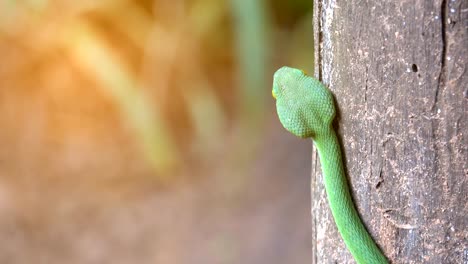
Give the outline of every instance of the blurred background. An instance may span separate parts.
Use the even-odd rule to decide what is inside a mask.
[[[0,263],[235,263],[311,263],[310,198],[309,182],[311,142],[297,139],[286,132],[277,119],[271,92],[273,71],[283,65],[298,67],[312,74],[313,64],[312,0],[233,0],[229,1],[207,0],[111,0],[94,1],[0,0]]]

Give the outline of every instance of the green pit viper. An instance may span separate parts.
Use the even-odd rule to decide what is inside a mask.
[[[320,82],[297,69],[282,66],[274,75],[272,94],[276,101],[277,112],[281,123],[291,133],[302,138],[312,138],[318,151],[324,177],[324,183],[332,214],[338,229],[348,249],[358,263],[374,264],[389,263],[365,228],[354,206],[345,175],[340,146],[332,124],[336,112],[332,93]]]

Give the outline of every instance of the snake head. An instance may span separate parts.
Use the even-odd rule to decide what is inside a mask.
[[[326,133],[331,129],[331,125],[335,114],[335,108],[332,93],[322,83],[315,79],[308,76],[300,70],[287,67],[281,67],[274,75],[272,94],[276,100],[277,112],[281,123],[288,131],[301,138],[315,137],[321,134]]]

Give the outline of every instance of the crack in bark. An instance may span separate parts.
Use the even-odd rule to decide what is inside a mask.
[[[322,59],[321,44],[323,41],[323,37],[321,28],[322,24],[321,18],[322,6],[322,1],[318,0],[314,0],[314,12],[313,17],[314,39],[314,75],[318,80],[322,80]],[[317,243],[318,239],[317,234],[318,224],[317,213],[313,212],[315,208],[315,203],[314,203],[317,198],[317,191],[315,188],[316,182],[315,178],[318,170],[317,161],[318,159],[316,151],[313,146],[312,160],[314,161],[313,165],[311,169],[311,205],[312,213],[311,211],[312,223],[312,264],[318,263],[318,252]]]
[[[438,111],[435,109],[438,103],[439,99],[440,89],[441,87],[445,82],[446,60],[447,50],[446,25],[447,2],[447,0],[442,0],[441,7],[441,12],[440,16],[441,20],[441,30],[442,50],[441,55],[440,70],[438,78],[437,85],[434,97],[434,100],[431,111]]]
[[[365,87],[364,98],[364,102],[367,102],[367,98],[368,86],[368,68],[370,68],[366,65],[365,81]],[[366,116],[367,114],[367,104],[366,106]]]
[[[313,42],[315,42],[315,54],[316,54],[315,58],[315,62],[316,68],[315,75],[318,80],[323,81],[322,78],[322,61],[323,59],[321,49],[323,41],[322,27],[323,23],[321,18],[323,17],[320,15],[322,11],[322,1],[315,0],[314,3],[314,16],[313,20],[315,33],[314,34],[317,39]]]

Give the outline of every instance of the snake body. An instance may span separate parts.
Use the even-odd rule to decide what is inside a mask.
[[[364,226],[354,206],[345,175],[341,150],[332,123],[336,113],[332,94],[322,83],[315,79],[306,75],[300,70],[283,66],[274,75],[272,95],[276,100],[277,111],[281,124],[291,133],[302,138],[312,138],[318,151],[324,177],[324,183],[330,206],[337,228],[350,252],[358,263],[380,264],[388,262]]]

